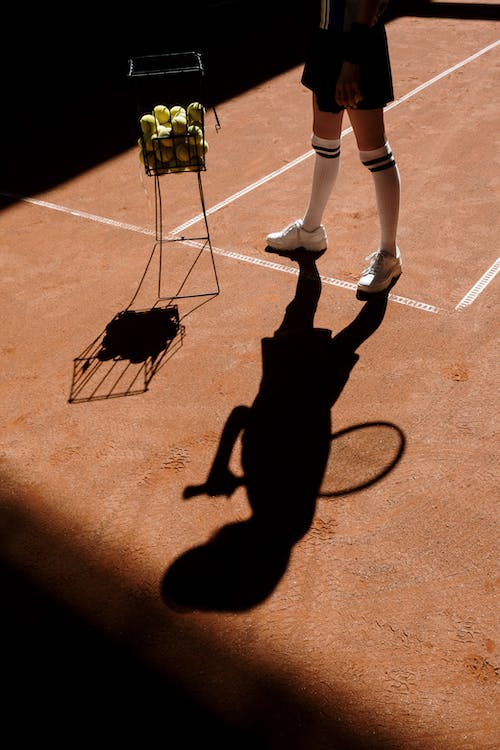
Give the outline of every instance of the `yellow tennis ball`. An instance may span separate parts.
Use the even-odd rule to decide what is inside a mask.
[[[179,162],[183,164],[190,162],[190,154],[189,149],[186,144],[180,143],[176,146],[175,153],[176,157]]]
[[[203,133],[202,128],[197,125],[189,125],[187,131],[188,135],[190,138],[190,142],[194,142],[196,144],[200,144],[203,139]]]
[[[162,138],[170,136],[170,135],[172,131],[171,127],[163,125],[158,125],[156,132],[151,136],[152,141],[154,139]]]
[[[175,135],[186,133],[187,127],[187,121],[186,117],[180,114],[172,118],[171,123],[172,129]]]
[[[144,114],[140,119],[140,125],[143,132],[145,136],[149,136],[156,131],[157,127],[157,122],[155,117],[151,114]]]
[[[181,105],[175,105],[170,108],[170,115],[171,119],[172,119],[180,115],[187,118],[187,116],[186,109]]]
[[[153,110],[153,114],[161,125],[166,125],[170,120],[170,112],[169,108],[165,105],[160,104],[155,106]]]
[[[160,142],[157,138],[156,136],[153,136],[151,140],[152,146],[152,151],[156,157],[159,157],[160,149]]]
[[[166,149],[160,146],[155,150],[155,157],[158,163],[164,167],[172,158],[173,154],[173,149]]]
[[[208,144],[206,140],[202,140],[202,142],[201,143],[197,145],[197,152],[200,157],[202,157],[207,153],[208,149]]]
[[[151,138],[144,136],[140,136],[137,142],[137,143],[140,149],[145,151],[152,152],[153,148],[153,146]]]
[[[138,139],[137,143],[139,147],[139,156],[140,160],[143,165],[148,166],[150,160],[154,159],[153,152],[153,144],[151,139],[143,135]]]
[[[174,157],[174,150],[172,146],[167,147],[163,145],[162,145],[160,149],[160,156],[162,161],[166,163],[169,163]]]
[[[171,131],[170,127],[162,125],[158,125],[158,131],[152,135],[151,138],[152,148],[156,151],[154,152],[158,154],[163,142],[166,140],[170,140]]]
[[[190,124],[201,123],[203,120],[204,109],[203,105],[199,102],[191,102],[186,109],[188,120]]]
[[[157,138],[155,143],[156,147],[162,161],[170,161],[174,156],[174,143],[173,139],[170,135],[170,132],[169,134]]]
[[[192,142],[194,141],[188,137],[185,141],[185,144],[188,150],[189,156],[189,163],[195,165],[199,164],[199,160],[196,143]]]
[[[139,157],[140,161],[146,168],[150,168],[154,166],[156,160],[154,151],[150,142],[147,149],[145,142],[140,140],[139,143]]]

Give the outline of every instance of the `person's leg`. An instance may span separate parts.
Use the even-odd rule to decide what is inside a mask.
[[[321,225],[324,211],[336,181],[338,175],[340,163],[340,141],[343,112],[337,114],[321,111],[318,107],[314,96],[313,101],[313,132],[311,138],[311,144],[315,152],[312,182],[308,206],[302,224],[305,231],[313,231]]]
[[[368,110],[360,110],[350,109],[349,116],[358,146],[360,159],[364,166],[371,172],[375,189],[377,206],[380,225],[380,249],[395,255],[400,202],[400,177],[398,168],[385,133],[383,113],[382,109]]]
[[[313,94],[313,132],[311,138],[311,144],[315,152],[312,182],[308,206],[302,219],[296,220],[279,232],[269,234],[267,238],[268,249],[285,252],[301,248],[322,253],[327,247],[327,239],[326,232],[321,222],[324,211],[339,172],[340,140],[343,112],[335,113],[319,111],[316,100]]]
[[[402,273],[401,257],[397,242],[397,236],[400,202],[400,175],[386,135],[382,109],[366,110],[349,109],[349,116],[357,143],[361,162],[371,172],[375,189],[380,229],[380,241],[378,249],[369,256],[370,264],[363,272],[358,283],[358,292],[376,293],[390,289]]]

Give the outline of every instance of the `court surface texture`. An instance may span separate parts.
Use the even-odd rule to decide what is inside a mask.
[[[347,117],[344,124],[340,173],[324,217],[329,248],[317,261],[266,254],[265,237],[303,214],[312,172],[310,93],[300,85],[300,63],[206,109],[207,171],[197,172],[150,177],[141,165],[135,140],[123,151],[45,189],[25,195],[7,181],[2,191],[1,494],[4,631],[5,721],[19,739],[42,739],[62,747],[77,741],[194,747],[209,740],[226,747],[278,750],[499,750],[498,336],[498,79],[500,56],[497,22],[470,17],[404,15],[387,24],[396,98],[386,111],[387,134],[401,173],[402,197],[399,237],[404,272],[387,298],[356,300],[356,282],[377,242],[378,226],[372,180],[361,164]],[[125,309],[142,312],[133,323],[150,322],[153,307],[172,315],[173,333],[156,344],[155,356],[142,356],[143,328],[130,359],[103,350],[106,326]],[[162,224],[158,242],[158,199]]]

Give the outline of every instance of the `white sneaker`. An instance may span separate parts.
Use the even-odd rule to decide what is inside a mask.
[[[327,236],[323,225],[312,231],[307,231],[303,229],[303,221],[299,219],[289,225],[279,232],[269,234],[266,239],[268,245],[266,249],[271,252],[290,252],[302,249],[308,251],[317,253],[321,253],[325,251],[327,247]]]
[[[396,256],[380,248],[365,259],[370,261],[369,265],[362,273],[357,286],[357,292],[372,294],[388,290],[396,283],[402,272],[402,266],[400,250],[396,247]]]

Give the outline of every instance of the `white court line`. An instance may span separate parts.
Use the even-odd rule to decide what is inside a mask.
[[[307,152],[215,205],[181,225],[172,230],[169,236],[175,235],[204,219],[205,215],[210,215],[223,208],[301,163],[314,154],[314,149]],[[24,197],[5,192],[1,192],[4,196],[54,210],[71,215],[87,219],[110,226],[151,236],[156,236],[156,231],[89,213],[72,209],[42,200]],[[499,45],[500,39],[484,48],[430,79],[396,100],[386,107],[386,111],[395,107],[424,90],[438,81]],[[288,273],[299,273],[296,269],[261,259],[257,259],[237,253],[211,248],[215,253]],[[468,293],[455,309],[471,304],[494,276],[498,269],[494,270],[493,275],[489,277],[495,264]],[[389,294],[391,300],[413,307],[435,313],[440,312],[436,306]],[[324,282],[333,285],[352,289],[356,288],[354,284],[328,277],[321,277]],[[352,132],[351,126],[341,132],[341,138]]]
[[[90,220],[110,226],[135,232],[149,236],[156,236],[156,231],[138,226],[117,221],[85,212],[74,210],[42,200],[31,198],[21,198],[13,194],[3,192],[2,195],[16,199],[16,198],[28,203]],[[299,269],[264,259],[247,256],[237,252],[224,250],[211,245],[211,249],[215,254],[294,275],[298,275]],[[391,294],[389,294],[389,299],[404,305],[429,312],[436,313],[440,311],[436,306]],[[357,287],[351,282],[344,281],[330,277],[320,276],[323,282],[330,285],[349,289],[355,291]],[[187,239],[181,240],[185,245],[202,248],[207,244]]]
[[[494,278],[500,269],[500,258],[498,258],[476,283],[456,306],[455,310],[462,309],[471,304],[476,300],[479,295]]]
[[[49,202],[43,200],[19,196],[8,192],[1,192],[0,194],[6,197],[22,201],[27,203],[81,218],[88,219],[92,221],[117,228],[135,232],[150,236],[156,236],[155,230],[126,223],[78,210],[73,209]]]
[[[284,265],[277,262],[251,256],[247,256],[237,252],[224,250],[212,247],[213,252],[220,255],[263,267],[298,276],[299,272],[298,267]],[[439,313],[440,309],[433,305],[390,293],[389,298],[391,301],[428,312],[433,313]],[[321,281],[326,284],[351,290],[355,292],[358,286],[354,283],[322,275],[320,275]],[[183,240],[185,244],[197,247],[202,247],[201,243],[187,240]]]

